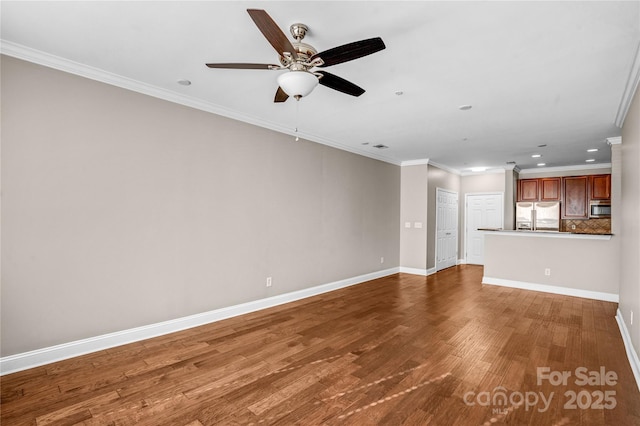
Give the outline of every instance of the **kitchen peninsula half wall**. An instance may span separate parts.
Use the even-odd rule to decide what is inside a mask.
[[[483,284],[489,284],[614,302],[618,302],[618,269],[612,266],[616,264],[618,253],[617,247],[618,243],[613,235],[587,235],[552,232],[499,231],[485,233],[485,259]]]

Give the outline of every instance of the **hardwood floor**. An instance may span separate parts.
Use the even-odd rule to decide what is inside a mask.
[[[204,425],[494,425],[640,425],[640,398],[614,316],[617,304],[479,284],[483,268],[469,265],[451,268],[428,277],[399,274],[278,307],[192,329],[8,375],[1,378],[1,425]],[[603,367],[607,381],[595,382]],[[546,376],[540,378],[538,369],[547,367]],[[584,375],[595,381],[581,384]],[[565,384],[559,382],[563,371],[566,377]]]

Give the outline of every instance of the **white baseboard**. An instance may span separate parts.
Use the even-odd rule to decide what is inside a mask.
[[[462,258],[457,260],[457,265],[460,265],[467,264],[466,258]]]
[[[638,389],[640,390],[640,360],[636,351],[633,346],[631,338],[625,323],[620,309],[618,309],[616,315],[616,320],[618,324],[622,337],[625,346],[626,352],[631,368],[633,372]]]
[[[202,313],[149,325],[116,332],[22,353],[0,358],[0,375],[3,375],[114,347],[175,332],[272,307],[317,295],[394,274],[399,272],[400,268],[395,267],[305,289]]]
[[[403,273],[416,275],[427,276],[427,271],[426,269],[414,268],[404,267],[400,267],[399,270],[400,273]]]
[[[585,298],[612,302],[619,303],[619,295],[610,293],[599,292],[579,289],[558,286],[554,286],[542,284],[517,281],[483,276],[482,283],[485,284],[501,286],[550,293]]]
[[[404,267],[400,267],[399,270],[400,273],[404,273],[416,275],[426,276],[431,275],[437,272],[435,268],[426,269],[414,268]]]

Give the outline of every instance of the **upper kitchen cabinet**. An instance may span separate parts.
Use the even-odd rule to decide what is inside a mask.
[[[522,179],[518,181],[517,196],[517,201],[528,201],[533,202],[538,201],[538,183],[539,179]]]
[[[588,219],[588,192],[590,179],[589,176],[576,176],[574,177],[566,177],[562,178],[564,201],[562,205],[562,219]]]
[[[561,189],[561,177],[552,177],[549,178],[522,179],[518,181],[517,201],[533,202],[540,201],[560,201],[562,192]]]
[[[517,180],[517,201],[532,202],[561,202],[561,219],[589,219],[589,204],[592,200],[599,201],[609,201],[611,197],[611,175],[607,174],[597,175],[534,178]]]
[[[611,174],[606,174],[604,175],[592,175],[589,180],[590,186],[590,200],[610,200],[611,196]]]
[[[561,201],[561,177],[553,177],[551,178],[543,178],[539,179],[539,201]]]

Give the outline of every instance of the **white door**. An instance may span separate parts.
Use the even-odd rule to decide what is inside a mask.
[[[490,194],[466,194],[466,231],[465,235],[466,257],[467,264],[473,264],[484,265],[484,236],[486,231],[479,231],[478,229],[503,229],[503,214],[504,210],[502,193],[494,193]]]
[[[436,271],[457,265],[458,229],[458,193],[445,190],[438,188],[436,194]]]

